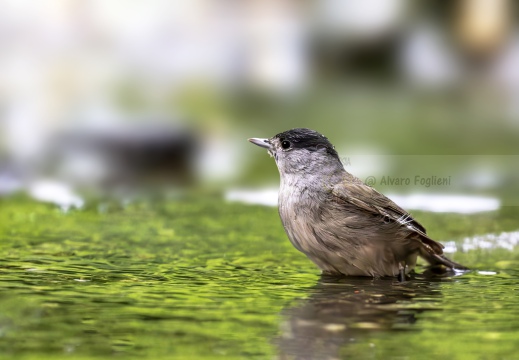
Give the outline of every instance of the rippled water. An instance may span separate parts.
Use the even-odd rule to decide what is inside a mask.
[[[64,213],[56,207],[21,198],[0,199],[0,356],[37,359],[104,358],[112,355],[120,358],[237,359],[334,359],[338,358],[383,359],[445,358],[452,359],[518,359],[519,351],[519,250],[513,240],[519,227],[519,208],[504,208],[499,211],[469,215],[415,213],[433,237],[450,245],[452,258],[473,268],[472,272],[449,277],[431,277],[423,273],[402,284],[390,279],[348,278],[322,278],[316,268],[290,245],[284,234],[275,209],[268,207],[229,204],[217,197],[207,196],[159,202],[142,201],[123,206],[113,203],[91,204],[84,209]]]

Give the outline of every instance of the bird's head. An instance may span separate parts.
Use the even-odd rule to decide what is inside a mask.
[[[269,154],[274,157],[281,176],[289,174],[311,175],[321,174],[325,175],[331,171],[333,172],[344,169],[338,155],[334,147],[325,136],[313,130],[304,128],[297,128],[280,133],[269,139],[252,138],[248,140],[256,145],[267,149]]]

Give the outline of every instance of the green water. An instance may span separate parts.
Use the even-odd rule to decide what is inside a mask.
[[[274,208],[225,203],[219,196],[193,196],[167,201],[139,201],[123,206],[116,203],[95,203],[83,209],[64,213],[54,206],[19,197],[0,200],[0,358],[49,359],[137,358],[142,359],[346,359],[519,359],[519,247],[503,248],[497,241],[486,248],[454,253],[452,258],[473,268],[472,272],[455,277],[433,278],[421,275],[403,284],[390,280],[321,278],[317,269],[288,243]],[[497,212],[472,215],[440,214],[413,212],[437,240],[462,242],[481,234],[518,231],[519,208],[505,208]]]

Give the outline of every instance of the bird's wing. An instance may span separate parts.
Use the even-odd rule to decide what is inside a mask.
[[[332,195],[337,202],[345,202],[356,207],[362,211],[376,215],[380,215],[382,221],[387,220],[395,222],[399,224],[418,236],[421,241],[433,250],[434,254],[443,254],[443,245],[433,240],[427,236],[425,228],[407,212],[385,196],[356,178],[350,178],[334,186],[332,190]]]

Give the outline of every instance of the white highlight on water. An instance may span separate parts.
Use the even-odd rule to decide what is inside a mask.
[[[445,242],[444,253],[454,253],[458,251],[465,252],[478,249],[493,249],[500,248],[508,250],[512,250],[519,245],[519,230],[514,232],[503,232],[499,234],[493,234],[493,233],[464,238],[458,246],[454,241]]]
[[[465,195],[412,194],[408,195],[390,194],[387,196],[404,209],[411,210],[419,210],[435,212],[447,212],[467,214],[488,211],[494,211],[500,208],[500,199],[489,197]],[[278,200],[278,190],[274,188],[267,188],[258,190],[236,189],[229,190],[225,195],[226,201],[240,202],[248,204],[253,204],[271,206],[277,206]]]
[[[466,195],[450,195],[428,194],[413,194],[407,195],[387,194],[388,197],[404,209],[415,210],[420,210],[434,212],[448,212],[468,214],[473,213],[498,210],[500,206],[500,200],[495,198],[489,197]]]
[[[50,180],[40,180],[31,184],[28,190],[29,194],[35,199],[41,201],[54,203],[60,206],[63,211],[67,211],[72,207],[80,208],[84,205],[84,201],[81,197],[74,193],[69,185],[61,182]]]

